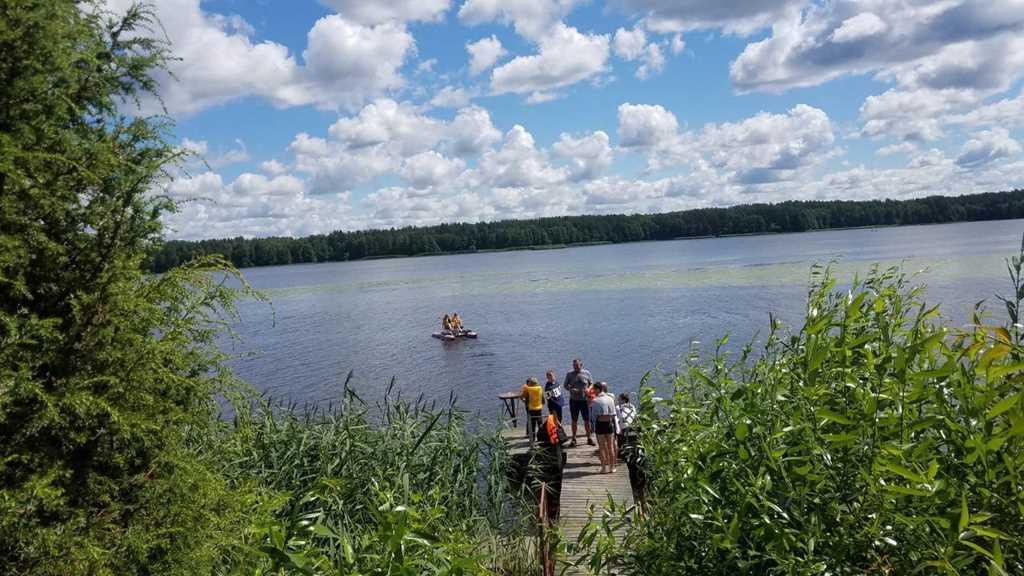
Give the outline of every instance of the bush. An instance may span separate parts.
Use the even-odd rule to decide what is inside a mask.
[[[1021,256],[1009,263],[1015,291],[1006,301],[1013,325],[1006,327],[987,326],[979,309],[972,324],[961,329],[945,327],[936,307],[925,305],[923,287],[913,287],[898,269],[876,270],[847,290],[837,290],[829,270],[816,267],[804,326],[795,334],[785,335],[774,319],[763,355],[749,362],[749,346],[739,361],[730,363],[720,349],[706,364],[695,359],[676,377],[673,396],[661,402],[649,387],[642,392],[643,444],[650,462],[649,511],[626,542],[630,565],[641,574],[910,574],[915,572],[961,574],[1024,574],[1024,366],[1017,310],[1024,295],[1020,282]]]

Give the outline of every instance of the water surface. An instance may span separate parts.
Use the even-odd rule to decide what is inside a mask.
[[[801,321],[811,264],[833,262],[841,280],[867,271],[873,263],[902,265],[929,286],[928,297],[954,322],[963,322],[975,301],[988,298],[994,316],[1003,312],[991,296],[1008,288],[1004,259],[1019,249],[1024,220],[590,246],[560,250],[507,252],[246,269],[247,280],[270,297],[274,306],[249,301],[240,305],[242,320],[235,328],[242,340],[230,350],[241,357],[233,362],[236,373],[262,391],[298,403],[325,403],[337,398],[347,372],[353,371],[356,391],[371,401],[379,398],[393,375],[402,394],[446,401],[453,391],[462,407],[491,419],[498,411],[497,393],[517,388],[528,375],[542,378],[547,368],[563,374],[578,355],[597,378],[607,380],[614,390],[635,390],[643,373],[656,367],[671,372],[694,339],[708,345],[727,332],[733,343],[750,341],[767,328],[769,312],[792,324]],[[481,332],[478,340],[446,343],[430,338],[444,312],[458,311],[468,326]]]

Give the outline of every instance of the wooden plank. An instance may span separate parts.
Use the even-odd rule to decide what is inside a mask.
[[[589,507],[593,503],[596,516],[606,509],[609,496],[617,503],[628,507],[633,505],[633,496],[628,473],[628,468],[624,462],[619,463],[614,473],[600,474],[601,468],[596,447],[580,443],[578,447],[564,449],[567,456],[562,478],[559,523],[567,542],[575,542],[589,519]],[[586,574],[585,569],[570,569],[565,574]],[[616,536],[624,536],[624,528],[615,531]]]

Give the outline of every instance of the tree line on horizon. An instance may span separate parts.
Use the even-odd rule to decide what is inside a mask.
[[[904,225],[1024,218],[1024,190],[955,196],[934,196],[904,200],[834,201],[788,201],[775,204],[753,204],[719,208],[705,208],[658,214],[569,216],[492,222],[442,224],[433,226],[354,231],[340,231],[298,238],[284,237],[215,239],[195,241],[167,241],[150,259],[150,270],[163,272],[199,256],[219,254],[239,267],[342,261],[374,258],[543,247],[587,243],[615,243],[742,234],[785,233],[863,226]]]

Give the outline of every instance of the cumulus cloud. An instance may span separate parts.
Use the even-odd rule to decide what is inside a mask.
[[[589,134],[576,137],[570,134],[562,133],[559,140],[553,144],[552,149],[559,156],[566,159],[570,162],[571,177],[575,180],[590,180],[596,178],[610,166],[613,160],[613,153],[608,134],[602,131],[596,131]]]
[[[654,148],[666,146],[677,139],[679,126],[675,115],[660,105],[649,105],[624,103],[618,107],[618,128],[619,144],[626,148]]]
[[[835,137],[830,120],[823,110],[800,104],[784,114],[761,113],[737,123],[706,124],[700,132],[681,132],[674,114],[658,105],[636,105],[627,103],[619,106],[619,142],[621,147],[647,154],[649,169],[659,169],[672,166],[685,165],[743,185],[759,185],[790,180],[807,175],[807,170],[836,154],[834,147]]]
[[[495,35],[470,43],[466,43],[466,49],[470,57],[469,68],[471,75],[477,75],[493,67],[498,61],[504,57],[507,53],[500,41]]]
[[[804,3],[804,0],[745,0],[741,2],[724,2],[720,0],[619,0],[619,4],[630,13],[637,13],[643,16],[646,25],[652,30],[660,32],[671,32],[700,29],[719,28],[731,33],[748,34],[766,26],[782,17],[787,11]]]
[[[647,41],[645,31],[641,28],[637,27],[632,30],[628,30],[624,28],[619,28],[615,33],[613,39],[613,47],[616,55],[627,60],[634,60],[638,58],[643,54]]]
[[[736,180],[746,184],[758,184],[791,179],[795,172],[818,163],[834,153],[833,147],[835,138],[829,118],[822,110],[801,104],[794,107],[785,114],[760,113],[739,123],[710,124],[704,128],[696,142],[697,149],[713,166],[734,173]]]
[[[176,237],[185,239],[238,236],[301,235],[341,228],[348,224],[350,208],[345,195],[320,198],[308,198],[303,180],[287,174],[270,177],[245,172],[226,184],[220,175],[213,172],[205,172],[194,177],[180,178],[169,184],[164,192],[170,197],[183,202],[180,212],[166,216],[166,223]]]
[[[432,150],[428,150],[405,159],[399,173],[402,178],[412,187],[420,189],[439,185],[456,178],[465,167],[465,162],[458,158],[450,159]]]
[[[637,27],[632,30],[627,30],[623,28],[619,28],[614,35],[612,45],[614,51],[617,56],[628,61],[642,60],[642,64],[636,71],[637,78],[644,79],[663,70],[665,63],[665,58],[660,45],[656,43],[647,43],[647,37],[642,28]]]
[[[607,35],[584,34],[574,28],[558,22],[539,42],[538,53],[527,56],[519,56],[492,71],[491,87],[494,94],[513,93],[545,94],[593,77],[605,71],[609,54],[609,39]]]
[[[253,28],[243,18],[205,12],[197,0],[164,0],[155,5],[157,15],[170,42],[176,59],[170,63],[169,73],[157,73],[161,97],[169,112],[175,115],[188,115],[244,97],[263,98],[278,107],[310,105],[331,109],[354,109],[369,100],[404,85],[399,70],[415,49],[415,41],[401,22],[391,21],[367,24],[334,13],[319,19],[308,33],[302,64],[280,43],[253,40]],[[125,0],[107,0],[106,7],[114,13],[123,13],[129,3]],[[151,102],[146,104],[148,112],[159,104]]]
[[[518,34],[533,41],[538,41],[557,23],[577,5],[584,0],[466,0],[458,12],[460,20],[469,25],[475,25],[495,21],[513,25]]]
[[[287,167],[276,159],[272,159],[260,163],[260,170],[265,174],[272,177],[283,175],[288,171]]]
[[[439,91],[431,98],[430,103],[431,106],[442,108],[460,108],[469,104],[471,97],[469,93],[466,89],[460,87],[446,86]]]
[[[1024,26],[1024,5],[1016,0],[994,0],[990,2],[911,0],[895,4],[886,0],[839,0],[835,2],[811,5],[803,11],[791,10],[773,24],[771,37],[748,45],[732,65],[730,73],[734,84],[741,90],[779,91],[794,87],[815,85],[848,74],[885,71],[897,66],[906,66],[909,74],[919,67],[929,68],[931,62],[947,60],[948,55],[961,50],[975,51],[975,62],[957,73],[947,66],[937,66],[947,72],[921,76],[914,83],[927,83],[930,88],[977,87],[993,82],[992,75],[1004,77],[1015,74],[1015,70],[992,70],[987,63],[1009,56],[1006,42]]]
[[[306,67],[302,86],[308,100],[323,106],[336,106],[349,110],[356,108],[367,100],[403,85],[399,69],[416,47],[412,36],[403,26],[387,23],[369,27],[350,22],[337,15],[330,15],[317,21],[308,34],[307,47],[303,54]]]
[[[499,149],[486,152],[481,156],[479,163],[479,174],[482,181],[498,188],[518,188],[535,187],[554,184],[563,181],[566,176],[566,171],[552,167],[543,151],[537,149],[533,136],[522,126],[516,125],[507,132]]]
[[[985,131],[980,132],[964,144],[959,155],[956,160],[957,165],[965,169],[975,169],[982,166],[1020,153],[1022,149],[1019,143],[1010,137],[1008,130],[996,127]]]
[[[355,22],[371,25],[394,21],[399,22],[420,21],[431,22],[440,20],[448,9],[450,5],[450,0],[397,0],[377,1],[355,0],[321,0],[322,3],[336,10],[343,16]]]
[[[1015,97],[1006,98],[975,108],[963,113],[951,114],[944,119],[948,124],[972,126],[997,125],[1008,127],[1017,127],[1024,126],[1024,90]]]
[[[416,188],[422,188],[442,179],[454,177],[465,164],[463,159],[474,157],[484,152],[501,139],[501,133],[494,127],[486,110],[473,106],[460,109],[452,120],[448,122],[427,116],[411,104],[382,99],[367,105],[356,115],[340,118],[327,129],[327,139],[300,132],[291,143],[288,150],[295,156],[295,169],[309,179],[309,193],[314,195],[347,192],[388,174],[396,174]]]
[[[484,108],[474,106],[459,110],[455,117],[447,128],[447,144],[453,154],[457,156],[472,156],[477,155],[501,140],[502,136],[500,131],[493,125],[490,115]]]

